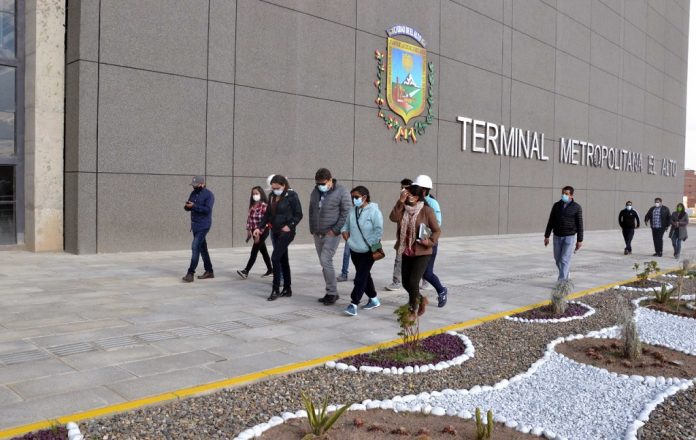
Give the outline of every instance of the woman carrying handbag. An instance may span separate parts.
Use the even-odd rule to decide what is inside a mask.
[[[678,203],[675,210],[671,215],[671,225],[669,235],[671,239],[674,251],[675,260],[679,258],[681,250],[682,242],[688,238],[687,230],[687,226],[689,222],[689,217],[682,203]]]
[[[355,267],[354,287],[351,293],[351,302],[343,312],[350,316],[356,316],[360,302],[365,293],[368,297],[368,302],[362,307],[365,311],[381,306],[370,271],[375,261],[374,253],[380,258],[384,256],[381,246],[381,240],[383,232],[383,217],[377,204],[370,201],[369,190],[363,186],[358,186],[350,191],[354,207],[350,213],[341,231],[342,235],[350,249],[351,259]]]

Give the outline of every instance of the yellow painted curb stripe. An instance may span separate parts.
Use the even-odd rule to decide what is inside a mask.
[[[256,372],[206,384],[182,389],[131,401],[121,403],[19,426],[0,431],[0,438],[9,438],[37,430],[46,429],[59,424],[65,424],[71,421],[77,422],[111,414],[123,412],[169,401],[203,394],[222,389],[245,384],[261,379],[278,376],[324,364],[326,362],[397,345],[401,342],[401,338],[397,338],[383,342],[309,360]],[[539,307],[550,303],[550,301],[543,301],[537,303],[502,312],[491,314],[483,317],[449,325],[421,333],[421,337],[427,337],[435,334],[467,328]],[[568,297],[574,299],[609,289],[616,285],[636,281],[636,277],[626,280],[606,284],[574,293]],[[656,277],[675,270],[669,269],[654,275]]]

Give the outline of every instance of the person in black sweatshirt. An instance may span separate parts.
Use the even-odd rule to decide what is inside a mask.
[[[571,186],[565,186],[562,190],[562,198],[554,204],[551,210],[544,237],[544,246],[548,245],[551,232],[553,231],[554,237],[553,245],[555,261],[559,271],[558,280],[568,280],[569,276],[570,261],[573,251],[579,250],[583,243],[583,223],[581,206],[573,200],[574,196],[574,188]]]
[[[297,225],[303,217],[302,210],[299,198],[295,192],[291,190],[288,181],[284,176],[277,174],[270,181],[272,193],[270,197],[269,204],[264,216],[259,223],[258,227],[253,233],[254,239],[259,239],[262,235],[266,228],[270,227],[274,246],[271,258],[273,269],[273,283],[272,292],[267,301],[273,301],[280,297],[292,297],[291,282],[291,277],[288,254],[288,247],[295,237]],[[281,292],[280,288],[281,271],[284,286]]]
[[[625,243],[624,256],[632,253],[631,243],[634,235],[634,230],[640,227],[640,219],[638,213],[633,208],[632,203],[630,200],[625,203],[625,209],[621,210],[618,217],[618,221],[621,228]]]

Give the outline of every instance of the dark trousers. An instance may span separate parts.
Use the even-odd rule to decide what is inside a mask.
[[[376,297],[377,295],[370,271],[374,263],[371,252],[358,253],[351,250],[350,253],[350,257],[354,265],[355,269],[354,287],[351,293],[351,304],[359,305],[364,293],[370,298]]]
[[[409,305],[412,311],[415,311],[418,307],[421,298],[420,291],[420,282],[431,258],[431,255],[417,256],[410,256],[402,255],[402,285],[409,295]]]
[[[250,271],[255,263],[258,253],[260,252],[268,271],[272,270],[272,266],[270,257],[266,246],[265,241],[268,236],[268,231],[265,231],[263,235],[260,236],[258,243],[254,243],[251,249],[251,253],[245,268],[246,273]]]
[[[632,251],[631,243],[634,236],[634,232],[635,232],[634,228],[625,228],[621,230],[623,231],[622,232],[625,243],[625,250],[629,252],[633,252]]]
[[[282,273],[283,287],[287,288],[291,288],[291,278],[288,253],[288,246],[294,239],[295,235],[295,231],[285,232],[280,231],[276,232],[271,232],[274,236],[274,247],[271,258],[273,269],[273,288],[276,289],[280,288],[281,276]]]
[[[652,235],[654,246],[655,251],[658,255],[662,255],[663,251],[663,236],[666,228],[652,228]]]
[[[209,229],[201,231],[193,232],[193,239],[191,247],[192,251],[192,256],[190,266],[187,273],[194,274],[199,262],[199,258],[202,257],[205,271],[208,272],[213,272],[213,269],[207,246],[206,236],[209,231]]]
[[[437,255],[438,245],[436,244],[432,249],[432,254],[423,276],[423,278],[435,288],[436,292],[441,293],[444,291],[444,287],[441,283],[438,276],[434,274],[434,268],[435,260]]]

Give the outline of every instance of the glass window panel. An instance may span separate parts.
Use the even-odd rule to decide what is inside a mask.
[[[14,125],[15,121],[14,119],[15,113],[0,112],[0,156],[9,156],[15,154],[15,141],[14,137],[15,129]]]
[[[0,111],[14,113],[16,104],[15,99],[15,67],[0,66]]]
[[[15,10],[15,0],[0,0],[0,12],[6,12],[14,14]]]
[[[0,245],[15,244],[16,238],[15,185],[15,170],[14,166],[0,166]]]
[[[10,13],[0,12],[0,57],[9,58],[15,58],[15,15]]]

